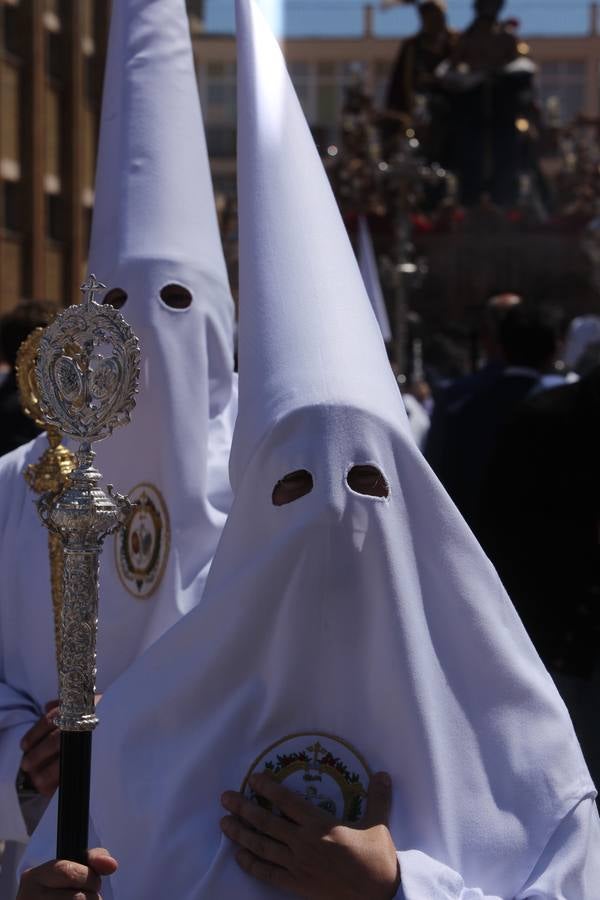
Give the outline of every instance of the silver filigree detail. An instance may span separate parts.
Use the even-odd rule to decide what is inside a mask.
[[[47,419],[68,435],[79,439],[77,466],[69,477],[69,482],[60,492],[43,494],[37,505],[43,523],[61,538],[64,549],[64,596],[61,621],[62,647],[59,669],[60,703],[58,724],[62,731],[91,731],[97,723],[94,701],[95,690],[99,560],[104,539],[124,524],[133,509],[130,501],[109,487],[107,493],[98,485],[102,475],[94,466],[93,442],[108,437],[116,426],[126,423],[134,406],[139,376],[139,348],[137,338],[117,310],[99,305],[94,299],[95,293],[104,287],[92,275],[82,287],[87,299],[79,306],[70,307],[58,316],[46,331],[40,343],[37,366],[40,389],[40,404]]]

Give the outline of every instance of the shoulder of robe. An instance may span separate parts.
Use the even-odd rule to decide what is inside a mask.
[[[45,434],[41,434],[31,441],[18,447],[6,454],[0,456],[0,525],[4,519],[9,506],[17,496],[23,496],[27,493],[31,493],[32,501],[34,498],[24,478],[24,473],[28,465],[37,461],[43,453],[47,443]]]

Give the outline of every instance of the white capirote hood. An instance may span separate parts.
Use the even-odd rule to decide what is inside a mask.
[[[89,267],[108,287],[107,301],[117,289],[128,295],[121,311],[141,341],[142,379],[131,423],[98,447],[98,465],[107,482],[141,499],[145,507],[128,531],[107,542],[102,564],[98,678],[101,690],[110,673],[103,668],[103,653],[108,659],[112,645],[130,641],[133,656],[198,602],[229,504],[223,494],[235,392],[233,388],[233,307],[218,228],[186,10],[184,0],[119,0],[113,7],[107,63]],[[189,308],[172,308],[160,294],[171,284],[187,290],[192,299]]]

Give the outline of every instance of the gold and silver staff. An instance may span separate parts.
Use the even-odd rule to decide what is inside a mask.
[[[134,332],[115,308],[95,302],[96,293],[105,288],[92,274],[82,288],[84,301],[61,312],[41,336],[36,365],[40,410],[44,420],[78,443],[76,463],[66,486],[57,493],[52,490],[41,497],[37,505],[44,524],[61,539],[64,554],[58,725],[61,731],[61,743],[57,857],[84,863],[87,849],[92,731],[98,721],[95,710],[96,637],[98,608],[99,559],[104,539],[122,525],[132,508],[128,499],[116,493],[109,484],[107,493],[100,486],[101,473],[95,468],[92,444],[109,437],[115,427],[128,423],[138,388],[140,365],[139,344]]]
[[[49,492],[57,495],[68,485],[70,474],[76,466],[76,459],[73,453],[63,445],[60,430],[54,425],[49,425],[42,416],[39,403],[39,390],[35,369],[40,341],[45,328],[38,327],[20,345],[16,362],[16,375],[22,409],[40,429],[45,430],[49,445],[36,463],[31,463],[23,473],[26,481],[33,492],[40,495]],[[61,635],[61,617],[63,594],[63,574],[64,556],[61,538],[55,531],[49,531],[48,536],[51,588],[55,636],[57,666],[59,668]]]

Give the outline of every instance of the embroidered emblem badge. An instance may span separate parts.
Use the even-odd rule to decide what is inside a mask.
[[[253,763],[242,785],[242,793],[263,805],[270,806],[265,800],[255,796],[247,781],[254,772],[269,772],[277,781],[309,802],[328,812],[343,824],[358,824],[366,811],[366,797],[371,773],[366,763],[353,747],[338,737],[316,733],[306,733],[288,736],[270,747]]]
[[[139,599],[150,597],[160,585],[165,569],[170,547],[170,526],[168,512],[165,502],[158,489],[149,484],[143,483],[133,488],[127,495],[136,504],[123,529],[116,534],[115,543],[116,567],[122,584],[131,594]]]

